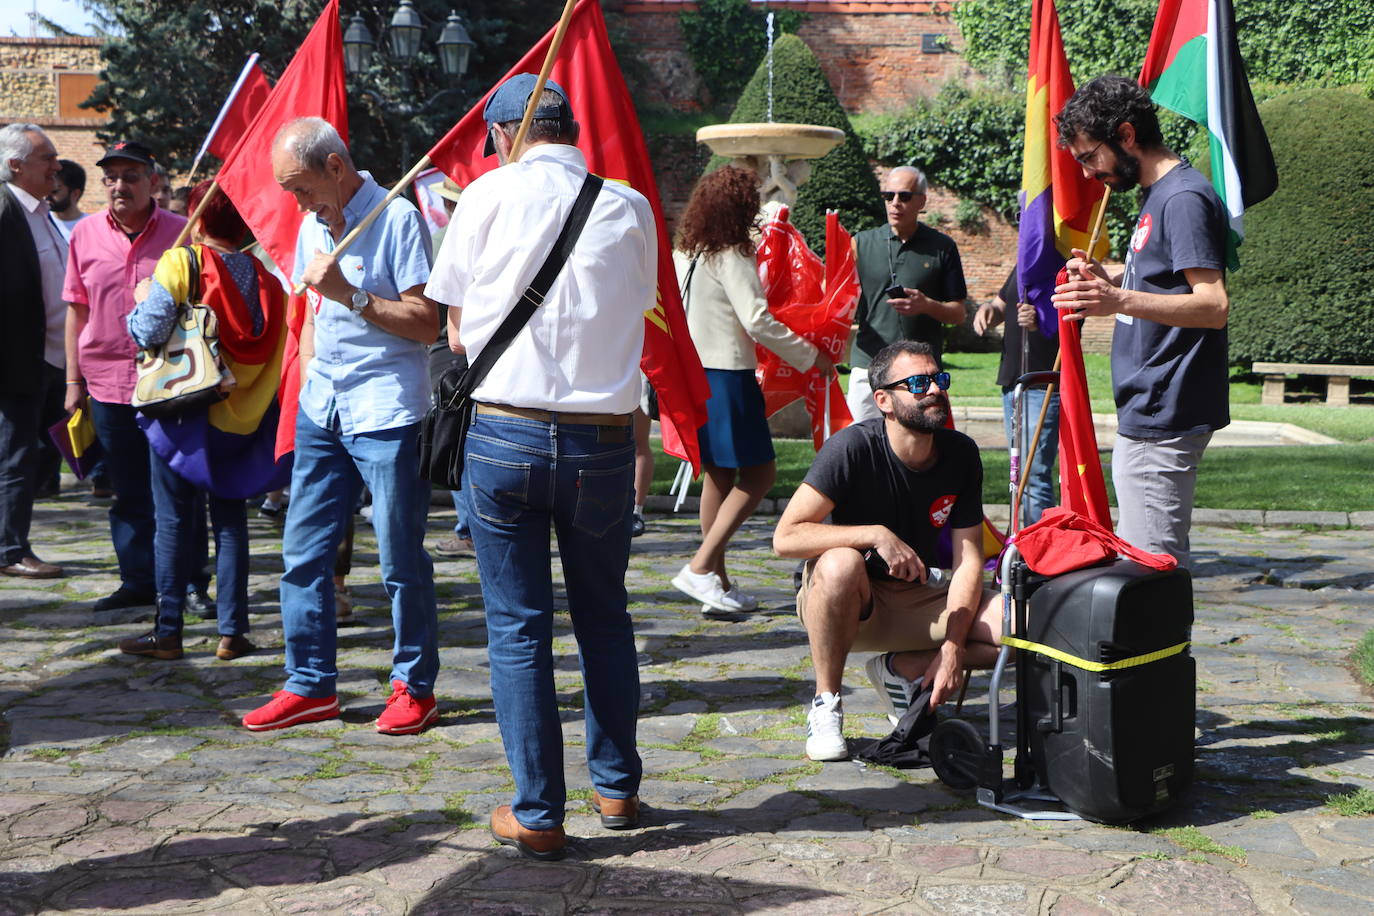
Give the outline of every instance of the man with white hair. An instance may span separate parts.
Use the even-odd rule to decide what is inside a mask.
[[[954,240],[918,220],[927,200],[927,179],[919,169],[909,165],[892,168],[881,184],[888,224],[857,233],[854,242],[861,294],[855,317],[857,329],[850,358],[852,368],[847,403],[856,421],[881,417],[868,381],[868,365],[882,347],[899,340],[920,340],[930,345],[936,361],[940,359],[944,324],[960,324],[965,318],[963,301],[967,293],[960,256]]]
[[[301,118],[280,129],[272,148],[274,177],[307,214],[299,230],[292,281],[308,284],[306,316],[299,347],[302,375],[290,501],[283,537],[281,596],[287,682],[271,701],[243,717],[243,725],[255,732],[337,717],[337,638],[333,578],[335,554],[364,483],[370,489],[382,579],[390,600],[395,639],[388,700],[375,724],[379,733],[419,734],[439,719],[433,691],[438,668],[437,617],[432,564],[422,542],[430,488],[420,475],[417,445],[420,422],[430,402],[425,353],[438,334],[438,306],[423,294],[432,263],[429,234],[416,207],[396,197],[342,255],[333,253],[340,240],[385,199],[386,192],[368,173],[358,171],[336,129],[322,118]]]
[[[65,307],[61,293],[67,254],[66,238],[50,213],[46,197],[54,189],[59,160],[53,144],[36,124],[16,123],[0,129],[0,276],[4,276],[4,291],[0,295],[0,322],[5,330],[0,343],[0,573],[27,578],[52,578],[64,575],[61,567],[37,559],[28,540],[34,496],[39,480],[39,445],[43,431],[43,408],[52,391],[61,389],[64,358]]]

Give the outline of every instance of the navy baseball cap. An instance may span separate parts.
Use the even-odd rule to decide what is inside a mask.
[[[154,158],[150,150],[142,144],[131,141],[119,141],[107,149],[105,156],[95,163],[97,167],[102,167],[112,160],[119,159],[127,159],[153,168],[155,164]]]
[[[522,120],[530,96],[538,80],[537,74],[523,73],[513,76],[495,90],[484,105],[483,116],[488,128],[493,125]],[[545,81],[545,89],[552,90],[563,98],[558,105],[543,105],[535,110],[534,118],[559,120],[565,132],[570,130],[574,118],[567,92],[551,79]],[[494,155],[496,151],[489,129],[483,150],[484,157]]]

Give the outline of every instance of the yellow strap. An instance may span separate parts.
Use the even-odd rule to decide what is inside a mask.
[[[1098,672],[1123,669],[1143,665],[1182,653],[1191,643],[1187,641],[1153,652],[1112,662],[1095,662],[1079,658],[1054,648],[1015,637],[1003,636],[1002,643],[1011,647],[1023,649],[1048,657],[1077,668],[1092,672]]]

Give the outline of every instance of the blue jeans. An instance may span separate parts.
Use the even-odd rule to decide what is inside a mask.
[[[156,515],[156,580],[158,595],[156,632],[159,637],[181,636],[187,588],[198,578],[197,565],[202,564],[206,552],[205,507],[207,499],[216,543],[216,581],[218,633],[223,636],[243,635],[249,631],[247,589],[249,548],[245,507],[242,499],[226,499],[209,495],[177,474],[155,453],[150,456],[153,496]]]
[[[372,494],[373,516],[383,583],[391,602],[394,634],[392,679],[403,681],[416,699],[431,696],[439,665],[437,645],[437,615],[432,563],[423,545],[430,486],[420,477],[417,444],[419,424],[353,435],[319,427],[302,411],[298,414],[291,491],[283,538],[284,572],[281,579],[281,608],[285,640],[287,690],[303,697],[327,697],[336,694],[337,637],[333,580],[336,553],[365,482]]]
[[[477,414],[468,437],[464,480],[473,511],[469,517],[485,602],[492,693],[501,736],[516,787],[512,807],[516,819],[529,829],[548,829],[563,823],[566,797],[562,737],[554,679],[552,647],[555,602],[549,529],[556,533],[572,626],[579,648],[585,692],[586,755],[592,783],[605,798],[625,798],[637,793],[643,769],[635,746],[639,693],[636,652],[624,581],[628,564],[633,497],[634,446],[631,428],[553,424],[527,419]]]
[[[1058,452],[1059,394],[1053,395],[1032,463],[1026,468],[1025,462],[1045,398],[1046,391],[1042,388],[1023,389],[1023,432],[1021,452],[1022,470],[1027,482],[1024,491],[1022,513],[1023,525],[1037,521],[1044,510],[1058,504],[1055,493],[1055,464]],[[1005,432],[1009,444],[1013,438],[1013,390],[1007,389],[1003,395]]]
[[[150,450],[146,436],[135,421],[135,410],[129,405],[101,402],[91,397],[90,402],[93,422],[104,453],[104,465],[116,498],[109,511],[111,535],[119,566],[122,587],[150,595],[155,592],[155,519],[151,489]]]
[[[454,532],[459,538],[471,539],[471,534],[469,521],[472,511],[468,491],[464,489],[451,491],[456,517]]]

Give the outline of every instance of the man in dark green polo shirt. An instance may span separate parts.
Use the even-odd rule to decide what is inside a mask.
[[[965,320],[964,303],[967,291],[958,249],[952,238],[918,221],[926,202],[927,182],[921,171],[911,165],[892,168],[881,184],[888,224],[857,233],[854,240],[861,295],[855,318],[858,328],[850,359],[852,369],[847,402],[856,421],[880,416],[868,382],[868,366],[873,356],[887,344],[904,339],[924,341],[930,345],[938,362],[940,358],[944,324],[958,324]]]

